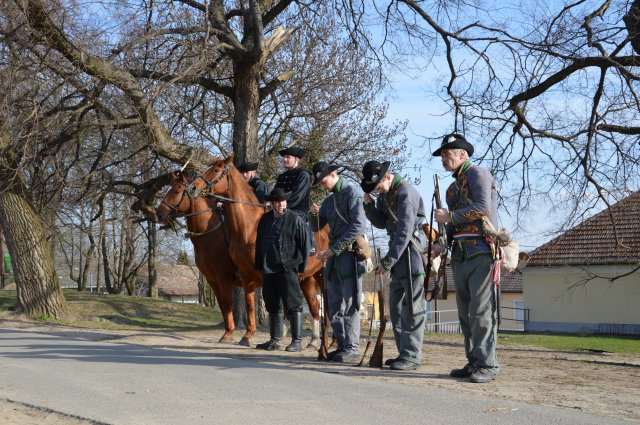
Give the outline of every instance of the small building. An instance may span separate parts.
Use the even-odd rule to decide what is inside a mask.
[[[168,301],[186,303],[199,303],[199,298],[198,278],[199,272],[196,266],[179,265],[164,263],[157,263],[156,267],[157,275],[158,293],[159,299],[163,299]],[[142,265],[137,275],[141,288],[148,288],[148,273],[146,265]]]
[[[530,315],[525,330],[589,334],[594,333],[640,335],[640,235],[640,190],[588,219],[530,253],[530,259],[523,278],[525,308],[529,309]],[[615,221],[615,229],[612,224],[611,217]]]

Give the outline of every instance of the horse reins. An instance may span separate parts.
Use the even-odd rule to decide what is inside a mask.
[[[204,188],[193,195],[194,199],[201,196],[206,196],[211,197],[218,200],[226,202],[237,203],[250,206],[266,208],[266,204],[256,203],[235,199],[222,196],[215,193],[214,186],[221,180],[226,176],[227,180],[228,190],[230,189],[230,177],[229,173],[230,169],[229,165],[225,165],[225,169],[216,179],[211,182],[202,175],[193,180],[202,179],[206,184],[205,188]]]

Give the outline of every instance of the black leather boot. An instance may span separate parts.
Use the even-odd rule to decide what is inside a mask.
[[[303,317],[301,311],[290,312],[290,318],[292,341],[286,348],[286,351],[293,352],[297,352],[302,351],[302,323]]]
[[[270,351],[279,350],[283,347],[281,342],[283,329],[283,313],[281,312],[276,314],[269,314],[269,323],[270,333],[271,339],[264,343],[256,345],[256,348]]]

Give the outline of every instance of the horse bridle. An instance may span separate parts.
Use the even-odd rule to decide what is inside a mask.
[[[188,193],[189,184],[183,184],[184,188],[181,198],[175,206],[170,204],[166,200],[166,195],[163,199],[160,204],[164,205],[170,209],[169,219],[175,219],[179,217],[189,217],[201,214],[212,211],[216,208],[209,208],[201,211],[190,213],[185,213],[179,214],[178,210],[183,201],[187,197],[191,200],[195,199]]]
[[[222,202],[227,202],[238,203],[251,206],[260,207],[265,207],[265,204],[249,202],[222,196],[215,193],[214,186],[225,177],[227,178],[227,190],[231,189],[230,174],[230,165],[225,164],[224,170],[217,176],[215,180],[211,181],[204,177],[204,175],[196,177],[191,183],[192,189],[190,190],[195,190],[193,182],[201,178],[205,182],[206,186],[202,189],[189,196],[196,198],[202,196],[208,196]]]
[[[196,192],[191,195],[193,198],[197,198],[201,196],[205,196],[210,195],[215,197],[216,196],[214,188],[215,184],[216,184],[226,176],[228,189],[230,188],[230,178],[229,173],[230,169],[229,165],[225,164],[224,170],[220,174],[215,180],[211,181],[204,177],[204,174],[195,178],[191,184],[191,190],[195,190],[194,182],[199,179],[202,179],[206,184],[204,188]]]
[[[180,206],[184,200],[186,196],[189,196],[187,192],[187,188],[185,184],[185,187],[182,193],[182,195],[179,201],[175,206],[170,204],[165,200],[167,196],[165,196],[162,200],[160,204],[164,205],[170,209],[170,213],[169,218],[174,219],[182,215],[178,215],[178,210]]]

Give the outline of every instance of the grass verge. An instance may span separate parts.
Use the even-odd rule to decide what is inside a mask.
[[[222,317],[218,308],[209,308],[194,304],[184,304],[146,298],[117,295],[107,295],[64,289],[64,295],[70,306],[74,319],[65,321],[52,319],[47,317],[35,317],[31,319],[83,328],[106,329],[173,331],[189,331],[213,329],[221,326]],[[16,311],[16,290],[1,290],[0,295],[0,310]]]

